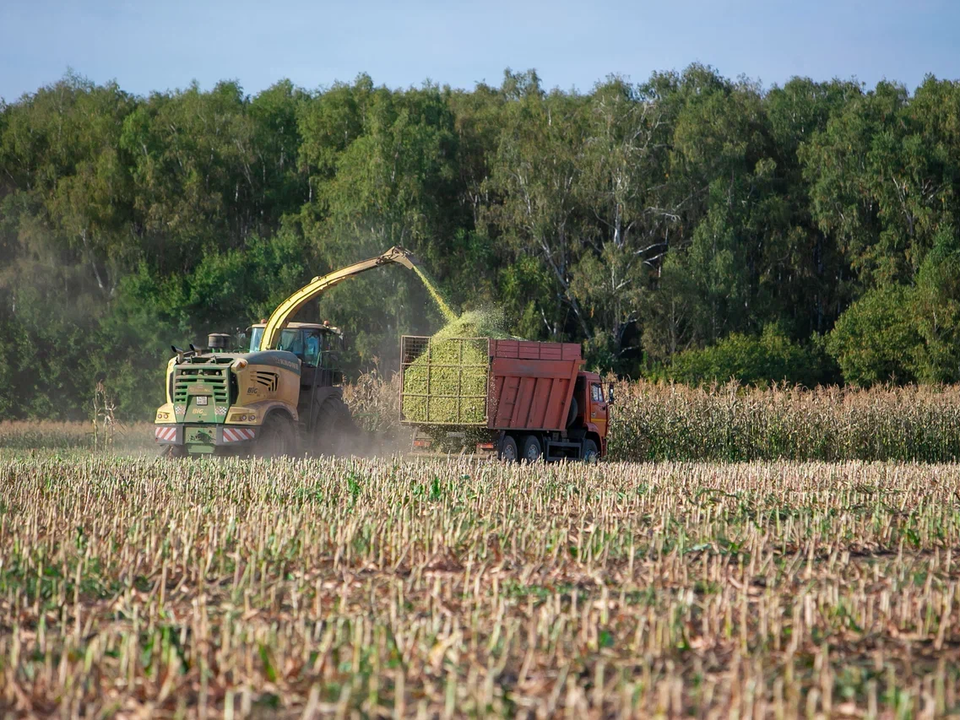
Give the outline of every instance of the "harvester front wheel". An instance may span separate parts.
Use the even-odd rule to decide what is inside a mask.
[[[183,446],[167,445],[161,448],[159,456],[162,458],[167,458],[178,459],[186,457],[186,450]]]
[[[504,435],[500,443],[498,455],[500,459],[509,462],[515,462],[519,456],[517,442],[511,435]]]
[[[292,423],[280,414],[275,413],[268,416],[262,426],[254,450],[254,454],[259,457],[272,457],[296,454],[296,432]]]
[[[350,410],[339,395],[331,395],[320,404],[316,412],[316,419],[314,425],[315,449],[324,455],[340,455],[352,452],[361,432],[354,422]]]

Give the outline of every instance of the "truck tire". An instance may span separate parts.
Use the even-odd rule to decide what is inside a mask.
[[[332,455],[339,455],[346,454],[352,451],[360,438],[360,431],[355,424],[349,409],[339,395],[330,395],[317,405],[314,426],[314,449],[321,454]]]
[[[524,440],[523,445],[522,458],[528,462],[535,462],[543,457],[543,452],[540,440],[534,435],[527,435]]]
[[[276,412],[267,416],[261,428],[252,453],[258,457],[274,457],[294,455],[297,453],[297,439],[296,430],[291,421],[285,416]]]
[[[599,457],[598,449],[596,444],[591,438],[585,438],[582,443],[582,451],[581,455],[584,462],[590,463],[594,463],[598,461]]]
[[[510,435],[504,435],[500,443],[498,454],[499,459],[509,462],[516,462],[519,456],[516,440]]]

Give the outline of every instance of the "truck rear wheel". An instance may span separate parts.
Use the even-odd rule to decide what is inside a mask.
[[[262,426],[253,451],[254,455],[260,457],[275,457],[296,454],[296,432],[292,423],[282,415],[275,413],[267,417]]]
[[[591,439],[587,438],[583,440],[582,449],[582,458],[584,462],[592,463],[597,461],[599,458],[598,449],[596,443]]]
[[[516,440],[510,435],[504,435],[500,443],[498,455],[500,459],[509,462],[515,462],[518,458],[518,449]]]
[[[523,459],[529,462],[535,462],[542,458],[543,453],[541,444],[539,438],[534,435],[527,435],[524,440],[523,447]]]

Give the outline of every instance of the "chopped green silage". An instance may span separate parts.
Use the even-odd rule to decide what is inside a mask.
[[[419,266],[414,266],[413,270],[418,275],[437,305],[441,313],[446,321],[451,323],[457,320],[457,316],[451,309],[436,286],[430,279],[426,273]]]
[[[495,310],[473,310],[465,313],[451,321],[442,329],[433,336],[432,340],[441,340],[453,338],[486,338],[505,339],[511,337],[503,330],[504,320],[502,312]]]
[[[498,311],[471,311],[457,318],[432,337],[426,350],[403,371],[403,415],[406,420],[420,423],[465,426],[486,423],[486,402],[489,364],[487,339],[492,338],[505,338],[510,337],[502,330],[503,318]]]

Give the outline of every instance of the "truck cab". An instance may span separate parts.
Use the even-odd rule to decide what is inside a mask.
[[[576,417],[568,431],[572,437],[582,434],[584,439],[591,439],[597,446],[597,451],[600,457],[605,457],[607,453],[607,432],[609,421],[610,405],[613,399],[612,385],[605,395],[603,382],[597,373],[581,371],[578,375],[574,391],[577,411]]]

